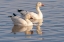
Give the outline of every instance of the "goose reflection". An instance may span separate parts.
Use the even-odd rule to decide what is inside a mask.
[[[37,34],[43,35],[41,34],[43,33],[41,27],[38,25],[36,29]]]
[[[26,26],[14,25],[12,29],[12,33],[16,34],[18,32],[23,32],[28,35],[33,34],[33,31],[28,31],[27,33],[27,30],[31,30],[29,29],[33,27],[31,26]]]
[[[12,29],[12,33],[16,34],[18,32],[23,32],[27,35],[29,35],[33,34],[33,31],[29,28],[32,28],[32,26],[26,26],[14,25]],[[42,31],[40,26],[38,25],[36,29],[36,33],[40,35],[42,35]],[[27,31],[27,30],[31,30],[32,31]]]
[[[35,27],[36,25],[36,30],[37,34],[38,34],[42,35],[42,31],[41,27],[43,23],[41,22],[43,22],[42,19],[41,19],[34,21],[38,23],[34,24]]]
[[[42,35],[43,32],[42,31],[41,27],[43,23],[43,19],[39,19],[35,20],[36,19],[30,19],[32,23],[33,21],[33,25],[36,26],[36,33],[40,35]]]

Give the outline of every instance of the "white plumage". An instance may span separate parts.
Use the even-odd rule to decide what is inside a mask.
[[[27,18],[29,14],[29,19],[37,20],[38,19],[42,19],[43,21],[43,15],[40,9],[41,6],[43,6],[45,5],[40,2],[39,1],[36,5],[36,7],[37,13],[26,11],[22,10],[18,10],[18,12],[20,12],[22,16],[25,16],[23,17],[27,16]]]
[[[34,24],[28,19],[29,16],[25,18],[27,19],[22,19],[22,18],[18,16],[10,16],[15,26],[16,25],[26,26],[30,26]],[[14,15],[14,13],[12,14]]]

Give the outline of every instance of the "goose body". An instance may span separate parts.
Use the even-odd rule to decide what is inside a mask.
[[[14,25],[22,25],[22,26],[27,24],[27,22],[23,19],[17,16],[13,16],[12,18],[11,16],[12,22],[13,20]]]
[[[26,19],[22,19],[21,17],[17,16],[11,16],[11,18],[15,26],[16,25],[26,26],[30,26],[33,25],[31,21],[29,19],[28,20],[26,16]],[[13,12],[13,14],[14,14],[14,13]]]

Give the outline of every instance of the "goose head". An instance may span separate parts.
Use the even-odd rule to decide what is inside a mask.
[[[37,2],[36,6],[39,7],[43,6],[45,5],[40,2]]]
[[[28,14],[26,15],[25,16],[26,19],[30,19],[30,15]]]

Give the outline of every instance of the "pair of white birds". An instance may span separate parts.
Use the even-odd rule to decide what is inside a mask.
[[[43,20],[43,15],[40,9],[41,6],[43,6],[45,5],[40,2],[37,2],[36,7],[37,13],[27,11],[23,10],[18,10],[18,12],[20,12],[23,17],[24,15],[24,19],[18,16],[17,17],[15,13],[12,14],[15,16],[8,16],[11,17],[12,20],[14,24],[15,25],[28,26],[33,26],[33,23],[29,20],[32,19],[32,20],[36,19],[34,20],[41,19]],[[29,31],[30,31],[30,30],[29,29]]]

